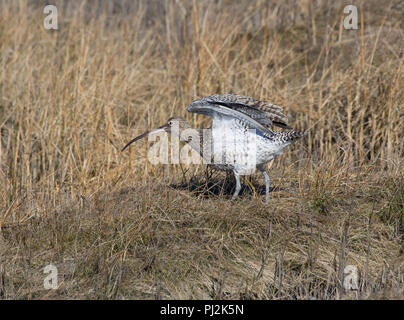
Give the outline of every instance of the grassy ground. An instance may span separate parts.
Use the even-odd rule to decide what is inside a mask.
[[[59,30],[44,30],[43,1],[0,1],[0,205],[0,299],[153,299],[157,298],[284,299],[367,299],[404,297],[404,93],[404,34],[403,25],[404,7],[401,2],[343,1],[211,1],[55,1],[59,11]],[[140,141],[122,154],[119,149],[137,134],[160,125],[173,115],[182,116],[198,127],[209,126],[209,118],[186,114],[185,108],[193,99],[210,94],[228,92],[246,94],[284,106],[294,128],[311,129],[309,134],[268,165],[272,188],[269,206],[264,204],[263,179],[259,173],[245,180],[242,194],[236,202],[229,202],[234,184],[225,173],[213,172],[209,180],[204,166],[152,165],[147,161],[148,143]],[[345,30],[343,8],[347,4],[357,5],[359,14],[359,30]],[[44,269],[49,263],[58,267],[58,290],[44,290]],[[358,267],[358,291],[344,290],[344,270],[349,264]]]

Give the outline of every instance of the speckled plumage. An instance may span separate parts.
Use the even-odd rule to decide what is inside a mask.
[[[269,128],[272,125],[284,128],[288,128],[288,118],[283,113],[283,107],[263,101],[257,100],[252,97],[234,94],[216,94],[195,100],[188,106],[187,110],[192,112],[193,107],[203,104],[207,104],[219,106],[223,106],[232,110],[241,112],[253,119],[265,127]]]
[[[274,131],[270,129],[271,125],[283,127],[288,127],[288,118],[282,113],[283,108],[279,106],[262,101],[246,96],[231,94],[225,94],[219,95],[217,94],[195,100],[187,107],[188,111],[207,115],[213,117],[212,132],[213,155],[215,152],[215,146],[219,145],[221,150],[226,145],[233,151],[240,153],[247,153],[249,145],[251,145],[253,140],[256,148],[256,166],[264,164],[272,159],[277,155],[281,154],[284,147],[292,143],[304,135],[306,133],[294,130],[285,132]],[[243,175],[251,171],[251,168],[239,164],[225,163],[227,167],[232,167],[238,174]]]
[[[192,137],[185,137],[181,134],[192,127],[182,118],[170,118],[166,124],[155,130],[146,133],[130,141],[123,149],[135,141],[153,132],[164,130],[176,135],[186,142],[201,155],[205,162],[221,170],[233,170],[236,180],[236,189],[233,195],[233,199],[237,197],[241,187],[239,176],[252,174],[257,168],[264,174],[266,187],[266,203],[269,198],[269,177],[264,168],[265,164],[276,156],[282,153],[284,148],[304,136],[306,132],[298,131],[274,131],[269,127],[274,126],[291,129],[288,125],[288,120],[281,106],[275,105],[246,96],[231,94],[217,94],[195,100],[187,107],[187,111],[207,115],[213,118],[212,128],[206,129],[197,129]]]

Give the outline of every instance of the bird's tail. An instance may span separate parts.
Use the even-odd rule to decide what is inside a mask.
[[[287,142],[292,143],[296,141],[304,136],[308,133],[308,130],[302,131],[297,131],[291,130],[293,131],[282,132],[281,140],[284,142]]]

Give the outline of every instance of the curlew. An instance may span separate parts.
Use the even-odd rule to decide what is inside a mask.
[[[205,129],[194,129],[181,117],[170,118],[165,124],[156,129],[147,132],[131,140],[123,147],[122,152],[133,142],[149,135],[161,132],[171,133],[186,143],[201,156],[204,162],[219,170],[233,170],[236,182],[236,187],[232,199],[233,200],[237,197],[241,189],[240,176],[252,174],[257,168],[265,177],[265,199],[267,204],[269,199],[269,192],[270,178],[264,167],[266,163],[282,153],[284,148],[304,136],[306,132],[293,130],[288,124],[288,119],[283,113],[282,107],[246,96],[231,94],[217,94],[195,100],[187,107],[187,111],[213,117],[212,127]],[[276,131],[271,129],[272,125],[289,130],[287,131]]]

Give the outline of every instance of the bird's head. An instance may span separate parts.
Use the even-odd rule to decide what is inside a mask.
[[[168,119],[166,123],[161,126],[157,128],[144,133],[131,140],[131,141],[127,143],[121,151],[124,151],[128,146],[134,142],[152,134],[161,133],[161,132],[172,133],[178,136],[180,136],[181,131],[182,131],[191,127],[190,126],[186,121],[186,120],[180,117],[172,117]]]

